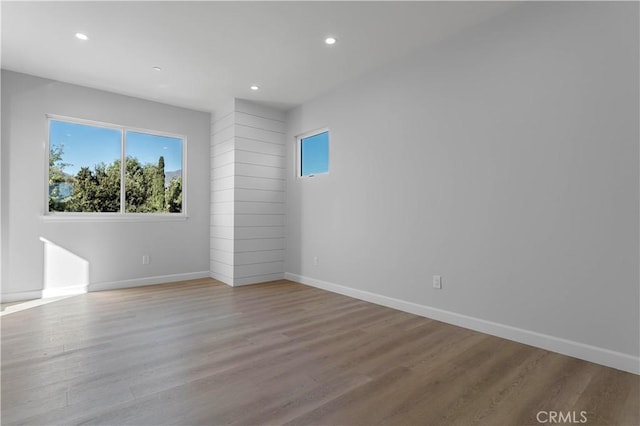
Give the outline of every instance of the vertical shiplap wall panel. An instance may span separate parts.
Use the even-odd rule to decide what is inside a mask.
[[[231,108],[212,123],[211,154],[211,272],[213,277],[231,285],[244,285],[282,278],[284,273],[285,151],[285,129],[284,114],[280,111],[243,100],[236,99]]]

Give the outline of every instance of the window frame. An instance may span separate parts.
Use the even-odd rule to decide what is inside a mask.
[[[44,145],[44,166],[45,170],[44,183],[45,188],[44,195],[44,213],[43,218],[47,220],[66,221],[91,221],[95,220],[106,221],[132,221],[141,220],[145,221],[162,220],[183,220],[187,219],[187,139],[186,135],[142,128],[54,114],[46,114],[46,139]],[[120,212],[58,212],[49,210],[49,177],[50,139],[51,121],[60,121],[68,123],[118,130],[121,134],[120,147]],[[126,135],[129,131],[147,134],[155,136],[182,139],[182,209],[180,213],[144,213],[126,212],[126,167],[122,166],[126,164]]]
[[[330,165],[331,139],[330,130],[327,126],[323,128],[317,129],[300,134],[296,136],[296,153],[297,151],[296,160],[297,165],[296,168],[296,178],[312,178],[317,176],[326,175],[330,174]],[[302,175],[302,140],[308,138],[321,134],[323,133],[327,133],[327,170],[326,172],[310,174],[311,175]]]

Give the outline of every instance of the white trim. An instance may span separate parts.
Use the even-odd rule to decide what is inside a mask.
[[[273,273],[271,274],[267,274],[256,276],[249,277],[245,278],[237,278],[233,280],[233,286],[241,286],[257,284],[261,284],[266,282],[279,280],[284,279],[284,273]],[[279,260],[275,262],[280,262]]]
[[[89,213],[57,212],[52,212],[39,217],[43,222],[132,222],[141,221],[145,222],[164,221],[186,221],[188,216],[177,213]]]
[[[327,153],[329,162],[328,169],[330,166],[330,131],[328,127],[324,127],[326,128],[322,128],[310,131],[295,136],[296,144],[296,167],[293,169],[296,170],[296,178],[312,178],[318,175],[324,175],[329,174],[329,170],[326,172],[314,174],[306,175],[302,175],[302,140],[311,137],[324,133],[327,133],[328,141]]]
[[[33,291],[21,292],[16,292],[4,293],[0,294],[0,303],[8,303],[22,301],[37,299],[40,299],[42,295],[42,290],[37,290]]]
[[[210,270],[210,277],[214,279],[222,282],[232,287],[244,286],[249,285],[257,284],[261,284],[266,282],[280,280],[285,278],[285,274],[283,273],[264,274],[262,275],[243,278],[232,278]]]
[[[377,304],[473,330],[577,358],[640,375],[640,357],[561,338],[465,315],[382,295],[291,273],[285,273],[285,279]]]
[[[46,117],[50,120],[70,122],[71,123],[90,126],[110,128],[115,130],[128,131],[139,133],[144,133],[164,137],[182,139],[186,136],[184,135],[152,129],[143,128],[127,125],[123,125],[93,120],[54,114],[46,114]]]
[[[115,130],[122,130],[125,126],[118,125],[111,123],[104,122],[88,119],[67,116],[55,114],[50,114],[45,114],[48,122],[51,120],[69,122],[82,125],[103,127],[108,128]]]
[[[87,285],[79,285],[77,286],[71,286],[55,288],[46,288],[42,290],[41,298],[47,298],[63,296],[68,296],[80,294],[83,294],[87,292]]]
[[[51,136],[50,134],[51,122],[52,118],[48,115],[44,115],[46,119],[44,123],[46,127],[46,140],[43,141],[44,159],[44,177],[43,206],[43,215],[50,214],[49,206],[50,186],[49,182],[50,176],[50,152],[51,148],[50,141]]]
[[[209,272],[209,277],[213,279],[217,280],[227,285],[232,286],[233,286],[233,279],[224,275],[211,271]]]
[[[102,282],[89,284],[88,289],[91,292],[136,287],[159,284],[170,283],[189,280],[205,278],[209,277],[209,271],[200,271],[202,272],[197,272],[165,275],[117,281]]]
[[[64,221],[72,221],[110,220],[115,216],[121,217],[130,215],[133,220],[149,221],[154,215],[166,216],[170,215],[185,220],[187,217],[187,136],[163,131],[140,128],[126,125],[122,125],[53,114],[45,114],[47,130],[47,138],[44,143],[45,153],[45,194],[44,217],[48,218],[53,216],[64,217]],[[120,193],[120,212],[114,213],[92,212],[88,213],[70,212],[49,212],[49,171],[50,138],[51,120],[75,124],[118,130],[120,134],[120,169],[121,174]],[[126,212],[126,187],[126,132],[141,133],[156,136],[182,140],[181,176],[182,180],[182,207],[180,213],[153,213],[143,214]],[[84,216],[91,216],[90,220]]]
[[[94,283],[87,286],[83,285],[54,288],[33,291],[23,292],[4,293],[0,294],[0,303],[7,303],[28,300],[49,298],[81,294],[89,292],[128,288],[168,283],[205,278],[211,277],[209,271],[166,275],[117,281]]]
[[[181,187],[182,185],[181,191],[182,203],[180,215],[184,217],[188,217],[188,209],[187,211],[188,203],[188,184],[187,171],[188,163],[187,165],[188,149],[188,138],[186,134],[181,137],[182,139],[182,173],[181,180],[182,178]]]
[[[120,207],[119,214],[126,214],[126,164],[126,142],[127,144],[126,135],[127,131],[123,128],[124,129],[120,129],[120,170]],[[49,136],[49,144],[50,142],[51,135]],[[49,215],[53,212],[48,211]]]

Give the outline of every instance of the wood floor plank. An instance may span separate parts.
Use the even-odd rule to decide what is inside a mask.
[[[640,425],[640,380],[638,376],[302,285],[284,280],[252,286],[232,288],[210,278],[185,282],[85,294],[14,312],[2,313],[1,420],[3,425],[103,424],[108,425],[219,425],[297,424],[302,425],[537,425],[536,413],[541,410],[588,412],[589,425]]]
[[[618,421],[623,410],[628,397],[638,382],[637,377],[614,369],[598,369],[586,388],[581,394],[573,409],[578,412],[582,411],[586,411],[586,416],[592,423],[599,424],[612,424]]]

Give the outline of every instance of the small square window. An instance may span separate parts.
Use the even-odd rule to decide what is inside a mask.
[[[325,174],[329,172],[329,131],[326,129],[306,134],[298,137],[299,167],[299,172],[298,176],[303,177],[311,177],[318,174]]]

